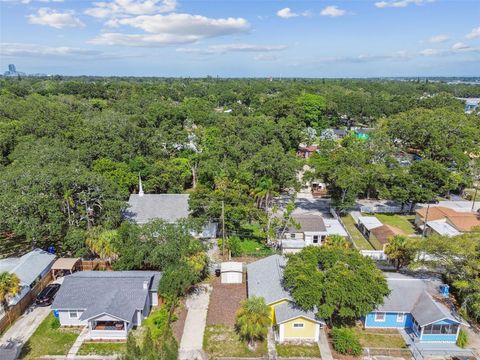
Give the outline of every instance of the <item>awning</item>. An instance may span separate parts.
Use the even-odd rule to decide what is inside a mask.
[[[74,269],[79,261],[80,261],[80,258],[58,258],[52,266],[51,270],[70,270],[70,271]]]

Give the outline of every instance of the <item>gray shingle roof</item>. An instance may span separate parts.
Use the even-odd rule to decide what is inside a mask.
[[[254,296],[263,297],[268,305],[269,304],[284,299],[291,299],[289,292],[283,288],[283,271],[287,261],[285,257],[278,255],[273,255],[247,265],[247,278],[248,296],[250,297]]]
[[[35,249],[18,258],[10,258],[0,259],[0,272],[4,272],[15,273],[23,285],[29,285],[35,281],[44,271],[49,269],[55,259],[55,255],[49,253],[40,249]]]
[[[288,232],[325,232],[326,228],[322,217],[318,215],[294,215],[293,218],[300,226],[300,230],[295,227],[290,227]]]
[[[387,312],[400,312],[411,313],[420,325],[422,326],[447,318],[461,323],[461,320],[454,312],[438,301],[433,298],[439,295],[439,288],[442,282],[435,278],[417,278],[395,273],[385,273],[391,293],[384,301],[384,304],[378,307],[376,311]]]
[[[288,302],[275,306],[275,317],[277,324],[296,318],[301,316],[315,321],[324,324],[324,321],[316,316],[314,311],[305,311],[298,307],[292,302],[288,301]]]
[[[121,271],[117,272],[103,271],[85,271],[66,276],[62,285],[52,305],[52,309],[63,310],[85,310],[80,319],[85,320],[101,314],[105,313],[126,321],[131,321],[136,310],[144,308],[150,291],[157,291],[159,282],[162,273],[150,271]],[[147,289],[144,288],[144,282],[148,283]]]
[[[152,220],[161,219],[169,223],[174,223],[183,218],[187,218],[189,214],[189,208],[188,204],[189,194],[146,194],[142,195],[136,194],[131,194],[128,203],[129,205],[127,209],[124,213],[124,217],[138,224],[144,224]]]

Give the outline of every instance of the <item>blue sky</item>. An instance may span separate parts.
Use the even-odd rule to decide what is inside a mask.
[[[353,1],[317,0],[313,1],[253,0],[195,0],[0,0],[0,70],[4,71],[9,63],[15,63],[19,72],[76,75],[188,76],[321,77],[430,76],[480,76],[480,1],[442,0],[359,0]]]

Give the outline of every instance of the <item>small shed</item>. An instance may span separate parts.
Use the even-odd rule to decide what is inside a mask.
[[[80,270],[80,258],[58,258],[54,263],[51,268],[53,277],[55,279],[60,276],[63,276],[67,274],[71,274],[76,271]]]
[[[243,277],[243,266],[241,262],[223,262],[220,267],[221,273],[221,283],[228,284],[238,284],[242,283]]]

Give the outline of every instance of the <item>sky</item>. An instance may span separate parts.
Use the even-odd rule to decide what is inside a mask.
[[[380,77],[403,76],[480,76],[480,0],[352,0],[348,1],[320,0],[305,1],[299,0],[102,0],[0,0],[0,72],[7,70],[7,65],[14,62],[19,72],[73,75],[134,76],[165,76],[188,77],[206,76],[237,77]]]

